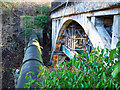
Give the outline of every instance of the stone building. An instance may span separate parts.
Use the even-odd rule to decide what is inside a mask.
[[[107,1],[99,2],[101,1],[95,2],[93,1],[85,2],[81,0],[77,0],[73,2],[71,2],[68,0],[69,2],[55,2],[56,1],[52,2],[51,14],[52,24],[52,49],[57,52],[62,51],[69,57],[72,58],[74,54],[79,53],[77,52],[85,51],[88,53],[90,53],[91,49],[96,47],[98,46],[101,48],[107,48],[111,49],[115,48],[118,41],[120,41],[120,24],[119,26],[120,20],[120,1],[118,0],[114,0],[114,2],[105,2]],[[62,46],[62,50],[61,48]]]

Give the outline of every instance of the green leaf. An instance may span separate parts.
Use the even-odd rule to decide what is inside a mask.
[[[88,82],[88,86],[90,87],[91,83],[90,84],[90,79]]]
[[[84,71],[86,71],[86,67],[84,65]]]
[[[103,56],[105,50],[103,48],[101,52],[102,56]]]
[[[74,75],[74,79],[76,82],[76,75]]]
[[[97,49],[100,53],[100,49],[98,45]]]
[[[113,60],[114,51],[116,51],[114,49],[110,51],[110,61]]]
[[[107,79],[106,78],[106,76],[104,72],[103,73],[103,78]]]
[[[80,69],[80,64],[82,63],[78,63],[78,67],[76,68]]]
[[[72,85],[72,83],[70,82],[67,83],[70,85]]]
[[[101,71],[102,70],[102,66],[99,70]]]
[[[82,88],[84,88],[84,85],[81,83]]]
[[[111,79],[110,79],[108,87],[111,88]]]
[[[118,84],[115,84],[115,88],[117,88]]]
[[[85,81],[84,84],[85,88],[88,88],[88,85]]]
[[[76,83],[78,83],[79,79],[80,81],[81,76],[80,72],[79,75],[79,76]]]
[[[32,74],[33,75],[35,75],[33,71]]]
[[[82,66],[84,62],[83,61],[82,59],[81,62]]]
[[[96,68],[97,74],[98,72],[98,68]]]
[[[120,71],[120,59],[116,64],[114,70],[111,74],[113,78],[117,78],[116,77]]]
[[[96,88],[99,88],[100,86],[100,82],[98,82],[96,86]]]
[[[29,75],[26,75],[26,79],[28,80],[29,79]]]
[[[80,82],[82,82],[84,78],[83,76],[80,80]]]
[[[24,86],[24,88],[28,88],[29,90],[30,86],[29,83],[25,83]]]
[[[57,79],[54,77],[53,81],[55,85]]]
[[[110,49],[106,48],[106,52],[108,55],[109,50]]]
[[[116,47],[120,47],[120,41],[119,41],[116,46]]]

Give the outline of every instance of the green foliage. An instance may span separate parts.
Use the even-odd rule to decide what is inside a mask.
[[[46,15],[38,15],[38,16],[31,17],[31,16],[25,16],[23,18],[24,19],[23,28],[24,29],[24,33],[27,39],[31,35],[33,29],[36,29],[36,28],[42,28],[44,30],[48,28],[48,22],[50,21],[50,17],[46,16]],[[33,19],[35,19],[33,20]],[[33,22],[34,21],[34,22]]]
[[[120,72],[120,59],[115,66],[114,70],[111,75],[114,77],[112,78],[116,78],[117,76]]]
[[[24,19],[23,28],[26,39],[27,38],[31,35],[33,28],[34,24],[33,19],[33,17],[29,16],[24,16],[23,19]]]
[[[35,19],[34,25],[35,24],[37,28],[43,28],[41,29],[48,31],[46,30],[50,27],[48,27],[50,24],[50,15],[49,17],[50,12],[50,8],[48,4],[44,4],[42,5],[36,6],[37,15],[34,17]]]
[[[32,75],[34,75],[34,72],[29,72],[29,73],[27,73],[26,78],[27,79],[29,83],[27,83],[24,85],[24,87],[27,87],[29,90],[31,87],[34,87],[33,83],[35,82],[36,79],[32,79]],[[31,74],[33,74],[31,75]]]
[[[40,80],[35,80],[35,84],[40,86],[38,87],[41,88],[120,88],[120,77],[118,73],[120,72],[120,71],[117,71],[119,66],[120,69],[120,66],[117,64],[116,63],[119,63],[120,65],[119,61],[115,61],[117,62],[115,63],[113,59],[115,58],[119,59],[119,54],[118,50],[120,46],[117,46],[117,48],[110,51],[109,49],[99,49],[99,47],[92,50],[89,57],[88,56],[87,54],[82,54],[78,56],[75,55],[73,59],[68,62],[61,63],[58,65],[60,66],[53,69],[55,70],[51,71],[47,68],[44,66],[40,66],[40,71],[37,77]],[[28,83],[30,83],[29,80]],[[113,70],[114,68],[114,72]],[[111,74],[112,72],[112,76]],[[117,65],[114,65],[115,64]]]
[[[117,53],[115,52],[116,57],[117,55],[118,61],[115,66],[114,70],[111,75],[112,75],[112,76],[115,80],[118,76],[119,78],[120,77],[120,46],[120,41],[119,41],[116,46],[118,48],[114,49],[113,48],[114,52],[116,49]],[[120,78],[119,79],[120,82]],[[112,54],[112,56],[113,56],[113,55]]]
[[[42,28],[44,31],[48,25],[47,23],[50,21],[50,17],[49,17],[45,15],[40,15],[33,17],[35,18],[35,22],[34,23],[38,28]]]
[[[47,30],[49,25],[51,24],[49,24],[50,20],[50,17],[48,16],[50,12],[50,9],[48,5],[42,5],[40,6],[36,6],[36,10],[39,12],[35,15],[37,16],[30,17],[32,16],[27,16],[27,15],[23,17],[24,21],[23,26],[23,28],[25,32],[24,33],[27,39],[31,34],[32,32],[32,30],[38,28],[36,29],[42,28],[43,30]]]

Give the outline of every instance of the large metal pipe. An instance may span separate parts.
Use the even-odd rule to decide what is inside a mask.
[[[35,73],[34,77],[32,75],[32,78],[37,78],[36,76],[37,76],[40,70],[40,65],[42,65],[43,61],[41,55],[41,51],[40,46],[38,40],[38,38],[36,34],[33,34],[30,38],[30,39],[26,52],[23,60],[21,70],[20,68],[20,73],[18,78],[16,87],[14,88],[24,88],[24,84],[28,82],[27,78],[26,80],[25,78],[27,73],[30,72],[34,72],[34,75]]]

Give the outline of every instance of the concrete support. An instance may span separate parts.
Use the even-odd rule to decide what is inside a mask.
[[[57,30],[59,27],[59,20],[57,20]]]
[[[56,32],[57,33],[55,33],[57,37],[59,25],[59,19],[57,19],[56,22],[56,30],[55,28]]]
[[[72,47],[71,47],[74,51],[75,47],[75,39],[74,39],[76,36],[75,33],[75,28],[76,27],[72,26],[72,37],[73,39],[71,39],[72,41]]]
[[[94,26],[95,24],[95,17],[91,17],[91,21],[93,24]]]
[[[114,8],[116,9],[111,10],[100,11],[87,13],[83,14],[76,15],[72,15],[64,17],[64,18],[61,23],[62,28],[61,26],[58,39],[59,42],[61,36],[66,28],[67,26],[68,28],[69,23],[73,21],[75,21],[79,23],[81,25],[85,32],[88,36],[93,45],[93,47],[95,47],[99,46],[101,48],[107,48],[111,49],[114,45],[114,43],[116,47],[116,43],[120,37],[119,35],[117,37],[113,37],[115,34],[114,32],[117,30],[115,29],[119,29],[118,26],[119,21],[120,23],[120,18],[118,21],[118,16],[120,15],[118,15],[120,11],[120,8],[116,8],[118,9]],[[114,21],[112,22],[110,22],[114,24],[113,29],[114,29],[113,33],[114,35],[113,35],[111,39],[111,37],[104,26],[105,24],[105,20],[108,18],[112,21],[112,18],[109,18],[109,16],[107,17],[107,15],[112,15],[115,14],[117,14],[114,17]],[[53,20],[57,19],[59,21],[58,19],[62,19],[60,18],[53,18],[55,19],[51,19]],[[117,34],[119,34],[120,32],[119,30],[118,30]],[[58,24],[60,22],[57,22],[57,26]],[[115,13],[113,11],[115,10]],[[107,23],[109,22],[108,20]],[[71,32],[72,34],[72,29]],[[72,44],[71,47],[73,46]],[[105,15],[106,17],[104,17]],[[91,20],[90,18],[91,16]],[[52,31],[54,31],[53,29]],[[98,16],[100,17],[97,17]],[[55,24],[54,25],[55,27]]]
[[[105,46],[105,48],[109,48],[110,50],[111,44],[111,38],[107,31],[106,30],[104,26],[104,20],[103,22],[102,18],[95,18],[95,26],[97,30],[97,31],[99,34]]]
[[[54,42],[55,38],[55,20],[52,20],[52,48],[53,50],[53,46],[55,41]]]
[[[58,25],[57,24],[57,20],[55,20],[55,38],[57,34],[57,29]]]
[[[85,23],[86,24],[80,24],[83,25],[87,26],[87,28],[83,27],[83,28],[88,36],[93,45],[94,48],[99,46],[101,48],[105,48],[105,46],[102,39],[100,35],[96,29],[96,28],[90,20],[86,18],[87,19]]]
[[[120,15],[114,15],[113,26],[112,38],[111,49],[114,49],[115,48],[118,41],[120,41],[120,24],[119,26],[120,22]]]

